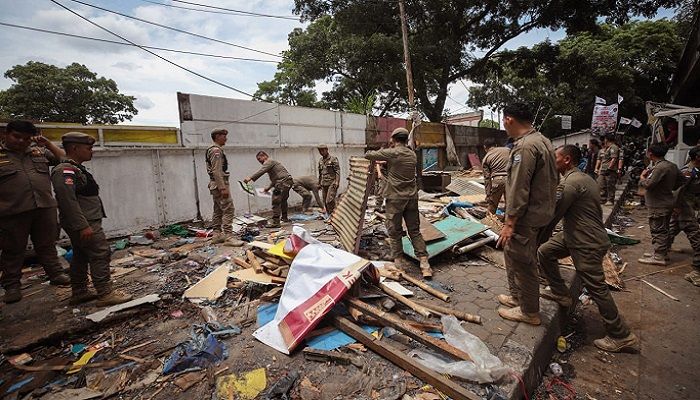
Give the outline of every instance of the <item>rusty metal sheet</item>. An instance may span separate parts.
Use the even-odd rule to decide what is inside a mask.
[[[374,184],[374,175],[371,171],[372,162],[362,157],[352,157],[350,160],[349,184],[347,190],[340,200],[330,219],[330,223],[338,234],[342,246],[347,251],[358,253],[360,241],[364,220],[368,196]]]
[[[436,240],[445,238],[445,234],[438,229],[425,217],[421,214],[419,215],[420,221],[420,231],[423,238],[426,243]],[[402,221],[404,231],[408,231],[405,222],[406,221]]]

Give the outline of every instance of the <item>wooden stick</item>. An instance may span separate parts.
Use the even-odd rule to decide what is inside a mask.
[[[132,361],[143,364],[147,362],[145,359],[137,357],[127,355],[123,354],[120,354],[119,357],[126,360]]]
[[[632,280],[638,279],[649,276],[673,270],[684,267],[687,267],[691,265],[689,263],[685,263],[683,264],[672,267],[656,271],[640,275],[624,279],[623,282],[626,282]]]
[[[234,263],[245,269],[247,269],[251,268],[251,265],[243,259],[236,257],[233,258]]]
[[[253,252],[249,250],[246,250],[246,254],[249,262],[251,266],[252,266],[256,273],[262,273],[263,271],[262,267],[259,261]]]
[[[445,307],[425,302],[421,302],[415,301],[420,305],[432,310],[438,313],[443,314],[452,315],[461,320],[474,323],[481,324],[482,320],[479,315],[475,315]]]
[[[422,281],[413,277],[408,274],[404,272],[400,272],[400,276],[407,281],[420,288],[430,294],[446,302],[450,302],[450,296],[434,288]]]
[[[349,298],[345,301],[354,307],[371,316],[380,320],[384,325],[389,326],[405,334],[415,340],[425,345],[462,360],[471,361],[471,357],[465,352],[451,345],[444,341],[438,339],[412,327],[405,321],[393,315],[373,306],[363,302],[356,298]]]
[[[400,302],[418,313],[423,316],[427,318],[431,317],[433,314],[429,309],[405,297],[391,289],[384,284],[380,283],[380,287],[386,294]]]
[[[643,279],[639,279],[642,280],[640,281],[648,285],[659,292],[663,294],[672,300],[680,302],[681,301],[677,298],[668,293],[657,286],[652,284],[649,282]]]
[[[421,364],[412,359],[396,348],[375,338],[367,333],[359,326],[344,317],[336,316],[334,319],[334,325],[343,332],[354,338],[375,352],[388,360],[449,396],[456,400],[475,400],[480,399],[480,397],[444,376]]]
[[[145,342],[138,345],[133,346],[126,349],[120,352],[120,354],[124,354],[133,350],[135,350],[143,347],[149,345],[158,341],[157,339],[153,339]]]
[[[278,277],[274,276],[270,276],[271,283],[280,284],[284,285],[286,282],[286,278]]]

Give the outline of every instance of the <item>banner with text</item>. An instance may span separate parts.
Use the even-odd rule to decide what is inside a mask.
[[[604,135],[615,131],[618,113],[618,104],[613,104],[608,106],[600,105],[595,105],[593,111],[591,130],[595,135]]]

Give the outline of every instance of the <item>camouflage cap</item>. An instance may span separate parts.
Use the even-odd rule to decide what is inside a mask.
[[[91,145],[95,143],[95,139],[91,136],[85,133],[81,132],[73,131],[74,132],[69,132],[63,135],[61,139],[63,144],[72,143],[83,144],[87,144]]]

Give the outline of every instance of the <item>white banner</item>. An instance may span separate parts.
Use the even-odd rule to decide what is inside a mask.
[[[595,96],[595,104],[603,104],[603,105],[607,103],[605,99],[601,98],[602,97]]]

